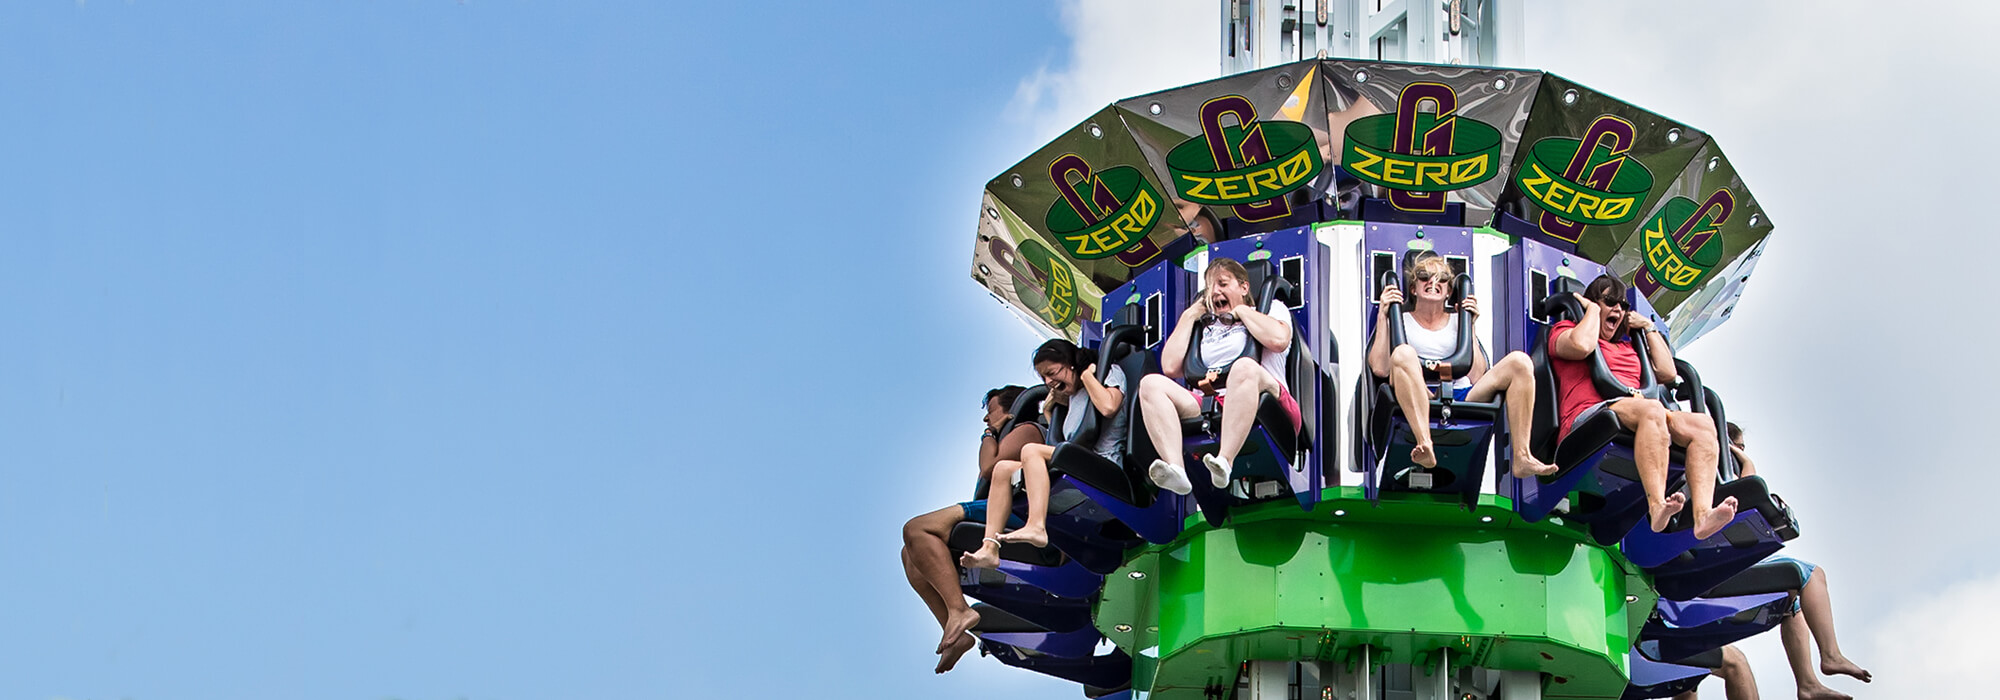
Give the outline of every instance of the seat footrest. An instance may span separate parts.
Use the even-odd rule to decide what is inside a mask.
[[[1000,559],[1045,567],[1060,566],[1064,560],[1062,552],[1051,546],[1038,548],[1024,543],[1003,543],[999,549]],[[948,547],[956,552],[968,552],[976,550],[982,546],[985,533],[985,523],[961,522],[954,526],[947,541]]]

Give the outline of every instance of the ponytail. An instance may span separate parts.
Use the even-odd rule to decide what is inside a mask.
[[[1080,376],[1093,359],[1088,351],[1065,339],[1058,338],[1047,341],[1038,347],[1032,357],[1031,364],[1038,365],[1044,362],[1052,362],[1069,367]]]

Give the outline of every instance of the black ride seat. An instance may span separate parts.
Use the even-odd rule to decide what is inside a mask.
[[[1322,393],[1333,394],[1331,379],[1322,374],[1304,340],[1305,331],[1295,318],[1287,360],[1285,381],[1300,409],[1300,427],[1295,430],[1279,396],[1266,392],[1259,395],[1255,421],[1232,469],[1232,477],[1281,482],[1277,495],[1293,495],[1305,509],[1317,501],[1319,480],[1303,456],[1314,444],[1313,432]],[[1273,270],[1269,262],[1245,261],[1249,286],[1258,291],[1259,310],[1266,314],[1291,313],[1291,307],[1300,305],[1299,290]],[[1190,455],[1213,454],[1221,432],[1221,406],[1211,397],[1203,397],[1201,414],[1182,420],[1183,442]],[[1210,525],[1219,525],[1226,519],[1231,499],[1228,492],[1215,489],[1205,476],[1191,476],[1195,497]],[[1203,329],[1197,328],[1191,336],[1182,372],[1184,385],[1210,371],[1199,354]],[[1245,355],[1258,352],[1253,338],[1246,343]],[[1220,382],[1227,382],[1228,366],[1218,368]],[[1192,475],[1204,474],[1197,464],[1190,461]]]
[[[1734,576],[1781,549],[1784,543],[1799,536],[1799,528],[1790,508],[1757,476],[1741,477],[1733,452],[1720,450],[1714,504],[1734,496],[1738,503],[1738,516],[1721,531],[1706,540],[1692,540],[1692,512],[1678,514],[1662,534],[1635,527],[1622,544],[1628,558],[1654,576],[1656,590],[1665,598],[1680,600],[1705,595],[1710,588]],[[1716,426],[1718,436],[1726,434],[1726,412],[1718,392],[1703,387],[1688,399],[1703,405]],[[1677,361],[1680,373],[1699,379],[1694,367]]]
[[[1167,543],[1179,534],[1184,513],[1179,498],[1160,498],[1143,471],[1156,456],[1138,413],[1138,386],[1145,374],[1157,371],[1143,345],[1146,330],[1143,309],[1135,304],[1121,308],[1114,316],[1098,349],[1099,381],[1116,365],[1127,377],[1119,410],[1128,415],[1123,451],[1114,459],[1097,454],[1094,448],[1102,417],[1093,413],[1082,418],[1077,440],[1050,440],[1056,447],[1050,462],[1051,492],[1050,540],[1067,551],[1076,544],[1096,544],[1085,563],[1095,571],[1107,573],[1123,563],[1123,550],[1141,540],[1156,543]],[[1057,498],[1074,498],[1078,506],[1055,517]]]
[[[1150,355],[1142,345],[1144,336],[1143,309],[1134,303],[1120,309],[1099,348],[1099,380],[1108,375],[1110,366],[1118,366],[1126,376],[1123,400],[1119,410],[1129,417],[1122,460],[1112,460],[1092,450],[1099,431],[1101,415],[1084,416],[1078,436],[1057,445],[1050,467],[1125,503],[1142,508],[1154,503],[1155,491],[1143,471],[1156,456],[1138,413],[1138,385],[1148,371]]]
[[[1369,476],[1363,482],[1371,500],[1382,490],[1457,494],[1468,507],[1475,502],[1484,478],[1488,452],[1504,410],[1500,401],[1476,402],[1453,399],[1450,386],[1456,378],[1469,376],[1479,349],[1474,316],[1463,304],[1472,287],[1471,276],[1460,272],[1454,279],[1450,306],[1456,309],[1458,328],[1453,351],[1448,357],[1424,363],[1424,381],[1430,389],[1429,425],[1438,465],[1427,470],[1410,461],[1408,454],[1417,441],[1389,380],[1370,371],[1363,372],[1364,387],[1358,394],[1357,420],[1364,426],[1366,439],[1356,444],[1356,461]],[[1374,333],[1387,333],[1390,350],[1408,343],[1401,302],[1388,305],[1386,328],[1375,328]],[[1381,285],[1394,285],[1409,293],[1395,269],[1384,273]],[[1407,253],[1397,269],[1408,271],[1427,250]]]
[[[1634,432],[1607,410],[1579,418],[1571,432],[1559,439],[1558,399],[1560,395],[1550,355],[1550,329],[1559,320],[1581,320],[1584,310],[1571,294],[1583,292],[1584,283],[1564,276],[1553,281],[1550,294],[1537,310],[1550,320],[1550,328],[1544,328],[1532,352],[1538,390],[1533,424],[1528,434],[1531,454],[1558,467],[1551,475],[1517,481],[1516,510],[1533,522],[1546,517],[1565,497],[1571,500],[1568,519],[1591,524],[1593,538],[1604,546],[1619,542],[1646,514],[1646,500],[1633,453]],[[1611,374],[1600,353],[1591,357],[1593,382],[1601,396],[1612,397],[1639,394],[1673,406],[1668,387],[1657,384],[1643,343],[1635,344],[1641,367],[1641,387],[1626,387]],[[1678,446],[1669,448],[1668,491],[1680,489],[1685,452]]]

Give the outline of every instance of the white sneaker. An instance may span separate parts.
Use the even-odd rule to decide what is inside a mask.
[[[1202,460],[1210,473],[1212,485],[1219,489],[1227,488],[1232,468],[1231,464],[1222,460],[1215,454],[1208,454],[1203,456]]]
[[[1180,495],[1189,495],[1192,491],[1192,485],[1182,469],[1158,459],[1152,462],[1148,470],[1148,474],[1151,481],[1161,488]]]

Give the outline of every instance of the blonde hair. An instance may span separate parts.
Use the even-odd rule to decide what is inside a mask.
[[[1443,273],[1447,294],[1455,292],[1455,277],[1454,270],[1448,260],[1434,253],[1426,251],[1417,255],[1415,260],[1409,266],[1407,274],[1413,277],[1417,273],[1429,269],[1435,269]]]

